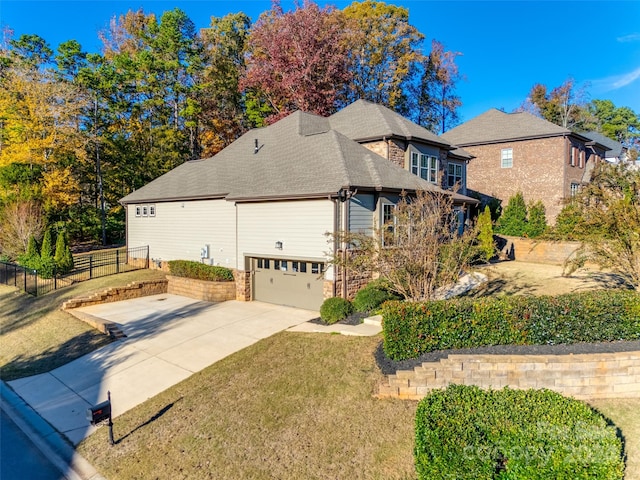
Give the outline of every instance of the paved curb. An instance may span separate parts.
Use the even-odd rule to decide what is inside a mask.
[[[0,381],[0,406],[2,413],[7,415],[43,453],[62,473],[67,480],[105,480],[88,461],[78,454],[62,436],[19,397],[4,381]]]

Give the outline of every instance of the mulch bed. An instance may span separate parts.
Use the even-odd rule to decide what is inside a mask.
[[[347,317],[347,318],[337,322],[335,325],[340,325],[338,324],[347,325],[358,325],[362,323],[364,319],[371,315],[367,312],[363,313],[364,312],[355,312]],[[321,325],[330,325],[319,317],[309,320],[309,322],[314,324]]]

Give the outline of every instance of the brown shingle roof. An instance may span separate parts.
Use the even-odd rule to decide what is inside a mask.
[[[474,145],[526,139],[568,135],[572,132],[567,129],[556,125],[526,112],[512,113],[506,113],[496,109],[492,109],[444,133],[441,137],[455,145],[462,147]]]

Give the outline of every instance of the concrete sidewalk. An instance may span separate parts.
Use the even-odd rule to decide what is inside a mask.
[[[318,316],[316,312],[258,302],[243,302],[231,301],[215,304],[169,294],[161,294],[121,302],[102,304],[78,309],[85,313],[117,323],[127,337],[69,363],[50,372],[9,382],[10,387],[34,410],[75,445],[95,430],[86,419],[86,409],[107,399],[107,392],[111,393],[113,417],[116,417],[217,361],[262,339]]]

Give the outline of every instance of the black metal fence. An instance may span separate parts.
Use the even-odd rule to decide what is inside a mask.
[[[38,274],[38,270],[30,269],[10,262],[0,262],[0,283],[17,287],[30,294],[36,296],[45,294],[49,292],[80,281],[141,269],[149,268],[149,246],[132,248],[121,248],[105,251],[74,255],[74,269],[66,274],[59,274],[55,272],[50,278],[45,278]]]

